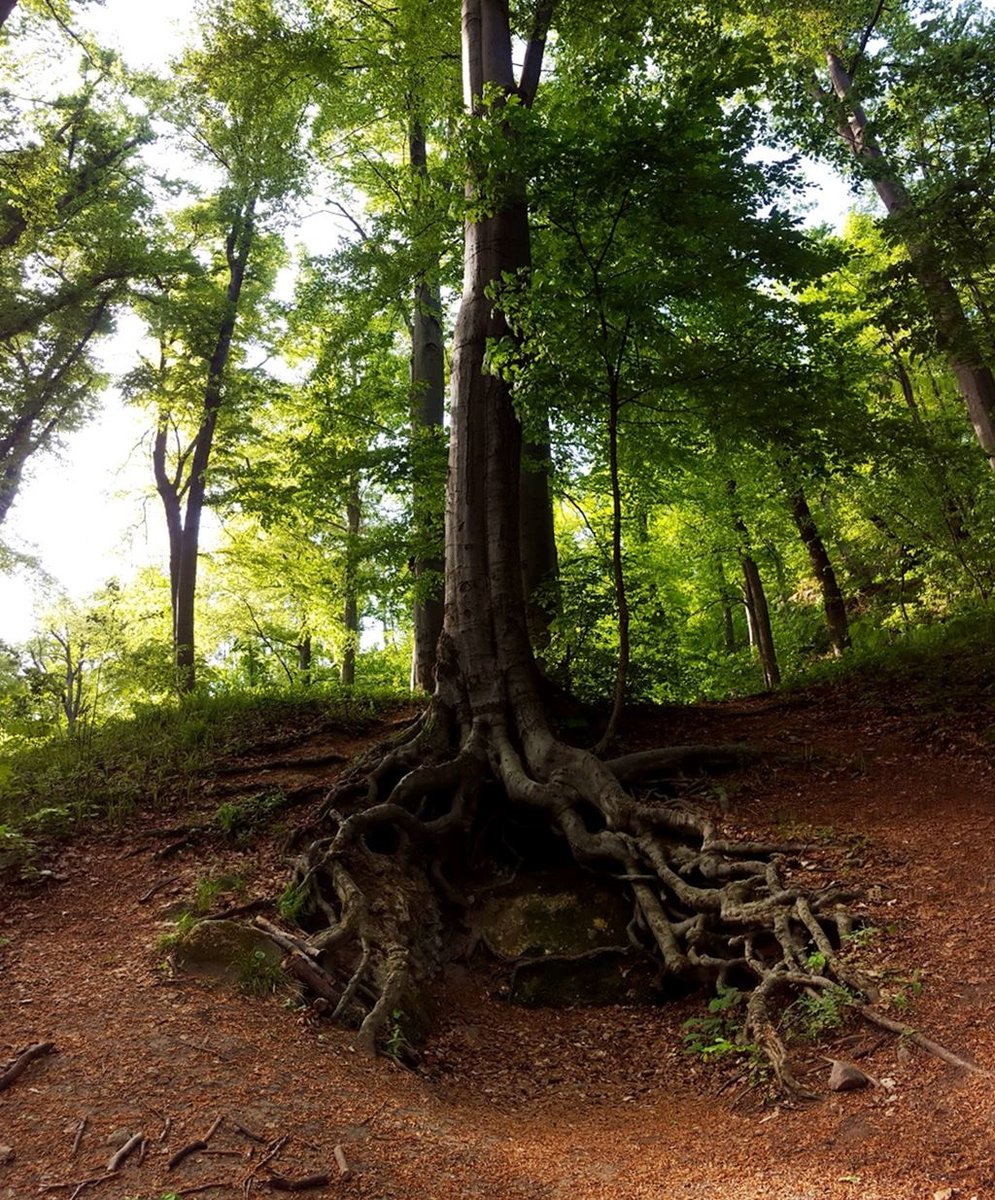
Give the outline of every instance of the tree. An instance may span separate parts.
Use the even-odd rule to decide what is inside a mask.
[[[416,985],[438,965],[444,902],[459,903],[463,837],[486,810],[490,829],[503,828],[512,810],[528,816],[537,829],[555,830],[575,863],[626,879],[647,944],[670,978],[725,978],[737,969],[756,981],[747,1012],[748,1035],[761,1041],[784,1081],[792,1081],[769,1005],[782,988],[828,986],[828,977],[803,961],[801,946],[810,939],[825,950],[825,972],[845,976],[826,931],[840,931],[830,892],[812,896],[783,887],[774,864],[759,868],[755,859],[770,848],[721,842],[704,816],[653,807],[628,795],[621,784],[683,759],[680,751],[651,752],[606,763],[557,739],[542,703],[539,678],[528,637],[519,547],[518,490],[522,436],[509,377],[488,361],[488,350],[515,342],[515,332],[495,297],[510,280],[527,278],[530,256],[528,212],[518,146],[528,124],[527,108],[537,84],[551,9],[539,4],[528,31],[521,81],[514,78],[509,7],[500,0],[464,0],[462,13],[469,142],[464,290],[455,335],[446,531],[447,604],[434,695],[425,715],[381,759],[337,788],[325,811],[332,830],[311,845],[296,870],[297,900],[328,919],[289,964],[333,1001],[335,1014],[360,1023],[359,1042],[372,1050],[391,1013],[417,1004]],[[595,22],[581,32],[594,53],[614,44],[615,29]],[[774,949],[769,958],[753,934],[743,930],[765,929]],[[279,934],[295,950],[302,943]]]
[[[150,275],[171,271],[170,261],[148,247],[154,220],[139,153],[152,135],[147,121],[125,103],[112,55],[85,62],[80,87],[52,98],[38,98],[16,121],[0,182],[0,374],[0,524],[14,502],[25,467],[33,455],[55,444],[91,415],[102,379],[92,351],[114,329],[116,312]]]
[[[292,52],[301,50],[268,0],[234,0],[205,23],[203,49],[189,52],[180,71],[183,83],[168,101],[178,125],[186,129],[205,160],[222,174],[222,188],[206,210],[223,247],[213,248],[210,268],[155,313],[163,354],[150,382],[159,407],[152,455],[156,486],[163,504],[169,537],[174,646],[178,688],[189,692],[195,685],[195,604],[201,522],[207,494],[208,473],[218,422],[232,387],[231,364],[239,319],[253,290],[250,266],[260,256],[260,223],[277,218],[282,206],[302,183],[303,158],[298,152],[313,82],[306,66],[321,55],[311,47],[305,60]],[[168,398],[175,390],[193,433],[187,434]],[[167,349],[179,351],[177,363],[169,363]],[[288,63],[302,73],[288,81]],[[187,219],[196,229],[197,213]],[[256,282],[268,277],[262,268]]]

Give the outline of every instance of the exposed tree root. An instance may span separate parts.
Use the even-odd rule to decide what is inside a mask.
[[[345,776],[324,807],[324,827],[295,864],[292,893],[309,937],[294,937],[261,920],[256,921],[289,953],[289,970],[323,999],[333,1017],[358,1027],[358,1044],[371,1051],[391,1038],[394,1013],[419,1016],[425,985],[445,961],[447,930],[478,890],[474,864],[487,857],[510,821],[526,821],[536,837],[558,844],[562,858],[627,888],[635,910],[629,933],[634,950],[661,965],[665,990],[704,984],[735,986],[749,993],[743,1038],[761,1047],[783,1089],[800,1096],[811,1096],[794,1077],[778,1026],[785,1004],[806,991],[835,987],[867,1017],[868,991],[837,951],[854,924],[846,903],[854,898],[835,885],[812,891],[791,879],[790,856],[804,847],[738,842],[720,837],[707,814],[677,800],[641,800],[625,790],[621,781],[708,762],[707,748],[696,746],[629,756],[606,763],[556,740],[526,696],[513,735],[499,717],[471,717],[435,698],[426,714],[400,737]],[[726,746],[714,754],[719,766],[739,765],[756,757],[753,747]]]

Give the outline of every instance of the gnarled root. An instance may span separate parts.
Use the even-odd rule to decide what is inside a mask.
[[[785,1090],[808,1096],[792,1075],[777,1025],[786,1001],[804,991],[838,985],[855,1005],[867,999],[861,982],[836,953],[841,939],[853,926],[845,905],[852,897],[833,887],[812,892],[789,878],[791,848],[721,839],[706,814],[678,801],[638,799],[624,789],[617,776],[630,777],[635,767],[677,761],[666,754],[609,765],[554,738],[542,720],[517,721],[516,736],[496,717],[461,720],[437,698],[408,737],[353,773],[336,790],[325,809],[326,834],[312,842],[296,864],[293,887],[309,936],[306,950],[328,983],[320,988],[335,1018],[359,1027],[359,1043],[370,1051],[393,1035],[391,1021],[397,1010],[417,1014],[423,987],[444,962],[447,917],[467,904],[459,889],[471,853],[509,813],[523,814],[555,835],[578,867],[613,879],[630,891],[635,914],[629,932],[638,950],[662,964],[665,985],[723,984],[749,991],[743,1038],[760,1046]],[[724,761],[742,750],[724,747]]]

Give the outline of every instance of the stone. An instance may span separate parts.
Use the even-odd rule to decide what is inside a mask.
[[[830,1091],[841,1092],[860,1089],[872,1084],[874,1080],[854,1064],[843,1060],[832,1060],[831,1069],[828,1086]]]
[[[115,1149],[119,1149],[129,1141],[133,1135],[132,1130],[126,1127],[119,1127],[110,1133],[106,1139],[106,1144]]]
[[[0,1145],[0,1165],[5,1165],[13,1161],[15,1157],[15,1151],[8,1145]]]
[[[520,1005],[557,1007],[657,1002],[660,997],[657,968],[630,948],[627,927],[632,918],[632,900],[622,891],[567,869],[555,874],[519,876],[514,882],[491,894],[471,918],[474,933],[500,959],[518,962],[512,976],[509,999]]]
[[[279,966],[284,954],[262,931],[231,921],[201,921],[181,938],[173,948],[173,958],[177,966],[191,974],[226,982],[239,982],[246,974],[247,965],[261,954],[268,963]]]

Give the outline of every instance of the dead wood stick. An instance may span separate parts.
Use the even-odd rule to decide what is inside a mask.
[[[138,899],[137,904],[144,904],[151,900],[160,890],[177,881],[178,877],[172,877],[164,879],[153,885]]]
[[[294,1179],[277,1175],[271,1176],[267,1183],[268,1187],[273,1191],[288,1192],[298,1192],[326,1186],[330,1180],[330,1175],[326,1173],[319,1173],[310,1176]]]
[[[340,1177],[342,1181],[347,1181],[351,1179],[353,1174],[346,1158],[343,1146],[338,1143],[334,1148],[333,1153],[339,1172]]]
[[[955,1067],[961,1068],[988,1077],[992,1073],[949,1050],[942,1045],[928,1038],[913,1027],[887,1017],[866,1005],[856,1004],[852,1006],[868,1021],[902,1037],[915,1044],[928,1053]]]
[[[231,1187],[230,1181],[221,1181],[217,1182],[205,1183],[174,1191],[172,1195],[182,1197],[216,1189],[227,1189]]]
[[[223,1114],[217,1117],[208,1131],[201,1137],[182,1147],[173,1154],[168,1161],[166,1170],[171,1171],[189,1156],[199,1151],[207,1149],[209,1141],[223,1121]]]
[[[242,1179],[242,1187],[244,1194],[248,1196],[254,1177],[276,1157],[289,1140],[290,1135],[285,1135],[271,1143],[266,1153],[259,1163],[254,1165]]]
[[[260,1135],[253,1132],[238,1122],[232,1122],[234,1130],[251,1140],[258,1143],[265,1144],[266,1139]]]
[[[78,1153],[83,1136],[88,1124],[88,1116],[84,1115],[79,1121],[76,1130],[70,1153],[72,1158]]]
[[[0,1076],[0,1093],[11,1086],[21,1075],[32,1061],[55,1051],[55,1044],[49,1041],[35,1044],[18,1053],[13,1062]]]
[[[160,1145],[166,1140],[170,1131],[172,1124],[172,1119],[168,1115],[163,1117],[163,1128],[157,1140]]]
[[[133,1136],[118,1149],[108,1162],[106,1169],[108,1173],[116,1172],[131,1154],[137,1150],[145,1140],[144,1132],[139,1132]]]

